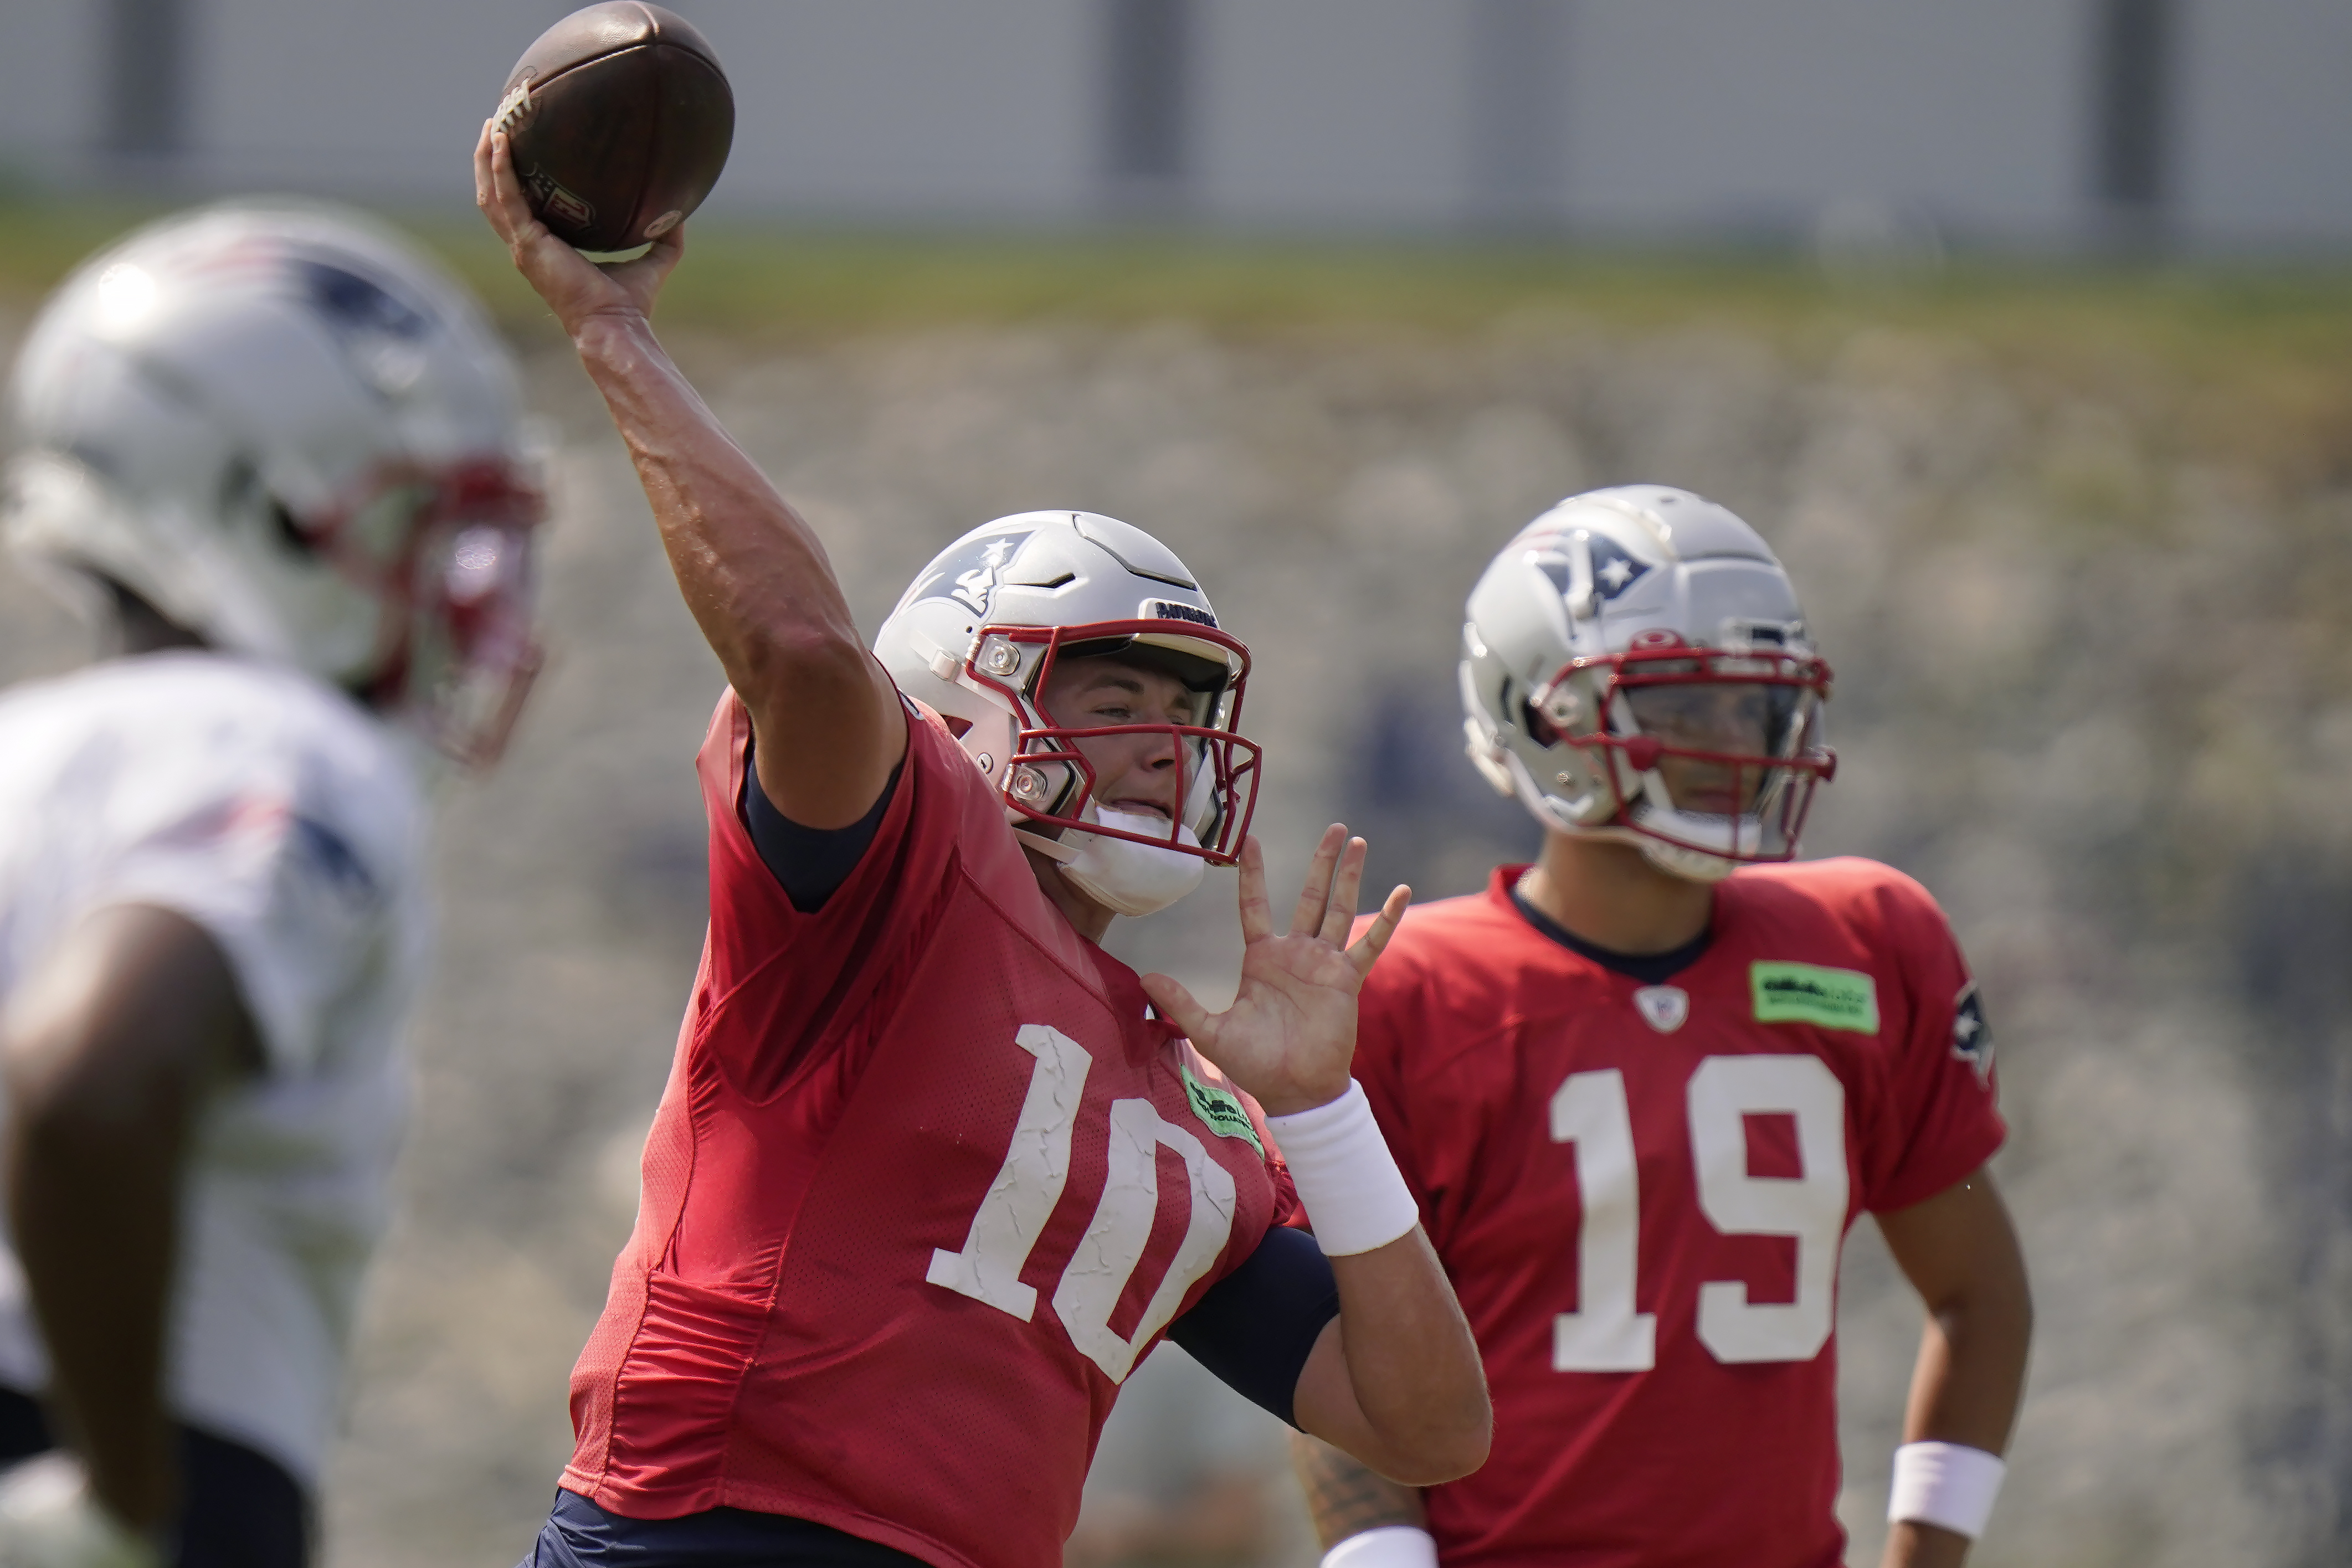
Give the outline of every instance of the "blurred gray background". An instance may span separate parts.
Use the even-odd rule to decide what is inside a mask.
[[[1463,593],[1504,538],[1565,492],[1636,479],[1689,485],[1741,511],[1784,552],[1840,678],[1831,724],[1843,759],[1806,848],[1887,859],[1943,900],[1984,981],[2014,1137],[1999,1166],[2027,1239],[2041,1312],[2032,1387],[2000,1516],[1975,1561],[1997,1568],[2340,1568],[2352,1555],[2352,11],[2337,0],[690,0],[737,81],[742,126],[667,335],[721,415],[819,528],[868,630],[939,544],[983,518],[1045,504],[1104,509],[1158,531],[1189,560],[1259,661],[1245,725],[1269,755],[1260,825],[1279,882],[1335,816],[1372,837],[1374,877],[1461,894],[1537,837],[1461,760],[1452,673]],[[397,206],[501,300],[559,452],[544,612],[554,658],[501,769],[446,789],[441,977],[417,1036],[421,1092],[398,1220],[376,1273],[327,1513],[333,1568],[510,1564],[542,1516],[569,1441],[563,1387],[635,1207],[636,1152],[664,1076],[702,927],[703,836],[690,761],[720,680],[677,597],[624,455],[571,356],[453,224],[467,144],[509,63],[562,0],[0,0],[11,46],[0,55],[0,349],[14,343],[69,236],[177,197],[267,183]],[[1313,1557],[1271,1427],[1168,1352],[1145,1364],[1107,1435],[1072,1568],[1148,1562],[1295,1568]],[[1871,1563],[1918,1312],[1866,1224],[1850,1243],[1840,1329],[1854,1563]],[[1055,259],[1098,225],[1144,236],[1136,258],[1267,228],[1325,235],[1325,273],[1256,251],[1212,251],[1215,288],[1057,308]],[[814,285],[801,238],[941,285],[953,298],[780,324],[747,301]],[[1180,909],[1116,932],[1121,953],[1229,994],[1239,945],[1224,873]],[[86,634],[0,565],[0,681],[39,676],[88,656]],[[947,285],[1027,266],[1043,305],[972,307]],[[1446,277],[1324,309],[1397,256]],[[1638,287],[1583,269],[1590,246],[1629,246]],[[1028,252],[973,249],[973,232],[1028,234]],[[730,283],[686,308],[698,264]],[[1982,283],[1988,255],[2042,258]],[[1543,289],[1490,287],[1489,260]]]
[[[1820,230],[1836,243],[1918,243],[1943,233],[1974,243],[2044,247],[2160,234],[2207,248],[2301,246],[2352,239],[2352,10],[2336,0],[677,0],[721,51],[739,93],[740,141],[717,208],[889,221],[1064,222],[1152,214],[1254,226],[1569,226],[1591,234],[1778,237]],[[268,184],[409,201],[465,197],[465,153],[510,63],[570,0],[5,0],[8,47],[0,53],[0,160],[28,178],[226,187]]]

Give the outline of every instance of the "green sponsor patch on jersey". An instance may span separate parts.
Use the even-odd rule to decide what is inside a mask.
[[[1750,965],[1755,1019],[1760,1022],[1795,1022],[1874,1035],[1879,1030],[1879,1015],[1874,977],[1866,973],[1784,961],[1757,961]]]
[[[1254,1124],[1237,1097],[1225,1088],[1202,1082],[1187,1064],[1182,1069],[1182,1078],[1192,1110],[1218,1135],[1246,1139],[1264,1156],[1265,1149]]]

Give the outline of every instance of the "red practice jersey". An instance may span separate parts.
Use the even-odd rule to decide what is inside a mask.
[[[751,726],[731,693],[720,705],[698,763],[710,826],[711,922],[700,969],[644,1159],[640,1214],[572,1385],[577,1448],[562,1483],[615,1514],[660,1520],[723,1506],[810,1519],[951,1568],[1054,1568],[1076,1516],[1095,1440],[1124,1376],[1177,1315],[1244,1260],[1296,1203],[1256,1115],[1169,1026],[1151,1019],[1134,973],[1078,936],[1045,899],[1004,820],[1002,801],[933,716],[910,721],[908,758],[877,835],[852,876],[814,914],[795,911],[737,817]]]
[[[1989,1053],[1967,968],[1939,910],[1916,883],[1874,862],[1842,859],[1743,870],[1717,886],[1709,942],[1695,963],[1654,987],[1580,956],[1531,924],[1508,895],[1522,868],[1498,871],[1487,892],[1412,911],[1363,990],[1357,1069],[1480,1343],[1496,1413],[1492,1456],[1480,1472],[1427,1492],[1429,1523],[1446,1567],[1833,1568],[1843,1561],[1832,1336],[1838,1252],[1856,1215],[1918,1203],[1975,1171],[2002,1143]]]

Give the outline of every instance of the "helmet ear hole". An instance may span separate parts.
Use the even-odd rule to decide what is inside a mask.
[[[270,522],[278,538],[290,552],[304,558],[315,558],[318,553],[317,544],[294,514],[282,501],[271,497],[268,507]]]
[[[152,605],[143,595],[108,573],[95,573],[113,613],[115,632],[123,652],[136,653],[172,648],[205,646],[202,636],[175,622]]]

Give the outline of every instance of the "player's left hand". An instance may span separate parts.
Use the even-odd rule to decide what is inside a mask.
[[[21,1462],[0,1475],[0,1568],[163,1568],[166,1558],[159,1543],[117,1519],[93,1494],[80,1462],[68,1453],[52,1452]]]
[[[1176,980],[1156,973],[1141,981],[1160,1012],[1185,1032],[1201,1052],[1274,1116],[1325,1105],[1348,1091],[1355,1043],[1358,992],[1411,899],[1408,887],[1392,889],[1377,917],[1351,946],[1348,942],[1368,846],[1337,823],[1326,831],[1318,847],[1287,934],[1276,936],[1267,895],[1262,851],[1254,836],[1245,841],[1240,861],[1240,917],[1245,943],[1240,984],[1233,1007],[1213,1016]]]
[[[568,335],[576,336],[586,323],[601,315],[649,319],[660,287],[683,253],[683,225],[670,229],[636,260],[604,265],[593,263],[551,231],[533,213],[513,164],[508,137],[486,120],[474,154],[476,202],[520,272],[551,308]]]

